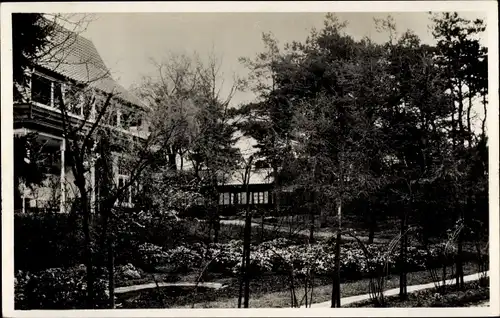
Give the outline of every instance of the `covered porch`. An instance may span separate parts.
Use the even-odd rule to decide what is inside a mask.
[[[39,213],[46,212],[67,213],[71,211],[73,202],[78,198],[79,193],[74,183],[74,178],[70,163],[65,140],[63,137],[48,133],[22,128],[14,129],[14,137],[21,137],[33,134],[36,145],[35,149],[30,149],[27,151],[37,151],[37,160],[36,165],[40,168],[44,178],[40,184],[33,185],[29,185],[21,180],[17,183],[19,191],[15,191],[17,197],[15,201],[21,203],[15,204],[16,213]],[[95,187],[95,167],[91,165],[87,178],[87,190],[90,194],[91,204],[91,210],[94,210],[96,194]],[[31,155],[21,159],[29,164]]]

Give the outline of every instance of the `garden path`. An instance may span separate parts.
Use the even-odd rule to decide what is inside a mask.
[[[115,293],[117,294],[140,290],[147,289],[155,288],[157,287],[156,283],[146,283],[148,284],[133,285],[129,286],[119,287],[115,289]],[[184,287],[195,287],[197,283],[185,282],[158,282],[159,287],[175,286]],[[201,287],[217,289],[223,288],[226,286],[220,283],[210,282],[200,282],[197,287]]]
[[[370,294],[363,294],[349,297],[345,297],[341,299],[341,304],[342,306],[353,303],[370,299]],[[433,282],[429,283],[409,286],[407,288],[408,293],[426,289],[434,288],[435,284]],[[468,282],[478,280],[480,279],[480,273],[476,273],[470,275],[464,276],[464,282]],[[331,301],[312,304],[312,308],[331,308]],[[399,294],[399,288],[395,288],[384,291],[384,296],[391,296]],[[453,284],[456,279],[450,279],[445,283],[449,284]],[[489,271],[487,271],[485,275],[489,276]]]

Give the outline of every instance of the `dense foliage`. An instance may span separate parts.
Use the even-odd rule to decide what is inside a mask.
[[[81,266],[65,268],[51,268],[41,271],[34,272],[24,271],[17,271],[15,277],[15,309],[78,309],[85,308],[86,290],[85,274],[86,272],[85,266]],[[106,281],[104,277],[104,271],[101,270],[102,275],[95,282],[96,302],[97,308],[106,308],[105,304],[107,299],[106,290]]]

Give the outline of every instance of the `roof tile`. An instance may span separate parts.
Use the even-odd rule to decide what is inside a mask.
[[[108,93],[114,93],[118,97],[125,101],[137,106],[144,107],[144,104],[134,95],[128,91],[115,81],[110,74],[109,70],[106,66],[94,45],[91,41],[76,33],[61,27],[60,26],[51,39],[51,45],[46,48],[48,54],[44,54],[44,58],[38,63],[41,66],[78,82],[86,84]]]

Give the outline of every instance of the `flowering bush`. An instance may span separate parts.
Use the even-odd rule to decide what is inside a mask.
[[[208,270],[215,272],[228,273],[234,273],[234,269],[237,264],[241,263],[242,257],[243,245],[241,240],[232,240],[225,244],[212,244],[209,246],[209,250],[206,256],[207,260],[212,260]]]
[[[54,268],[48,269],[38,272],[30,272],[18,271],[15,276],[15,307],[22,310],[31,309],[80,309],[85,308],[86,294],[86,271],[85,266],[80,266],[67,269],[59,268]],[[95,300],[97,308],[105,308],[107,299],[106,292],[106,280],[103,278],[105,273],[103,269],[94,282]]]
[[[145,243],[138,246],[138,251],[141,257],[141,264],[147,268],[153,268],[157,266],[164,265],[168,260],[169,255],[164,251],[162,247],[149,243]]]
[[[251,247],[250,260],[250,270],[252,274],[260,274],[268,272],[283,273],[289,273],[292,269],[295,275],[309,275],[313,273],[317,275],[330,275],[334,269],[335,253],[333,244],[321,243],[305,245],[295,244],[291,241],[283,238],[279,238]],[[166,251],[157,246],[150,244],[143,244],[140,249],[150,263],[168,265],[178,272],[185,272],[190,270],[199,269],[210,261],[207,271],[237,275],[241,272],[243,244],[241,240],[233,240],[227,243],[212,243],[207,246],[198,243],[190,245],[181,245]],[[389,252],[385,245],[367,245],[365,250],[355,243],[346,243],[342,246],[340,258],[340,270],[343,277],[350,279],[358,278],[363,275],[377,273],[384,271],[393,272],[399,268],[399,247]],[[408,248],[406,255],[406,269],[411,270],[422,270],[441,260],[443,246],[438,245],[428,250],[421,249],[412,246]]]
[[[201,254],[199,250],[195,249],[182,245],[175,248],[168,250],[165,254],[165,263],[174,267],[177,272],[186,272],[192,269],[200,267],[203,259]]]
[[[295,245],[284,248],[273,247],[275,248],[268,247],[264,242],[265,249],[274,253],[262,253],[258,255],[263,258],[267,255],[274,271],[289,271],[291,267],[298,273],[305,273],[306,269],[320,275],[328,275],[333,272],[335,255],[332,244]],[[386,246],[374,245],[367,246],[368,254],[362,250],[359,246],[352,244],[346,244],[341,248],[340,263],[340,270],[343,276],[347,278],[356,278],[363,274],[372,273],[382,270],[391,271],[396,268],[399,257],[399,250],[388,252]],[[413,247],[409,247],[407,251],[406,263],[408,269],[415,270],[423,270],[430,264],[429,260],[438,259],[438,253],[434,250],[440,247],[433,248],[431,256],[426,250]]]

